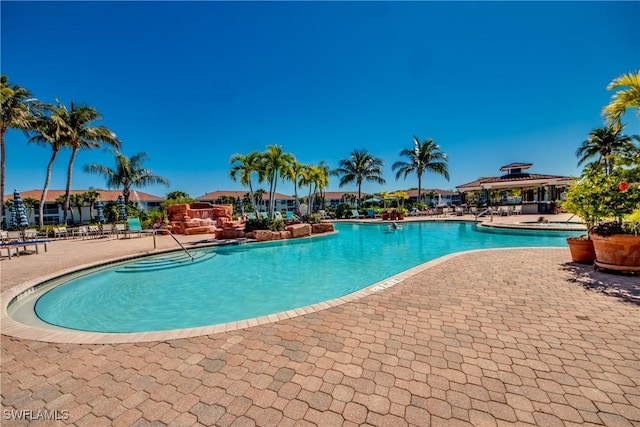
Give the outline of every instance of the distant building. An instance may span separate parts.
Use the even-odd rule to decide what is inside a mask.
[[[219,190],[208,193],[196,198],[196,200],[203,202],[215,203],[221,196],[229,196],[235,199],[239,197],[242,201],[249,191],[231,191]],[[294,212],[296,209],[295,197],[289,196],[279,193],[275,193],[275,209],[279,211],[290,211]],[[267,211],[269,205],[268,192],[265,192],[258,204],[258,209],[261,211]]]
[[[44,225],[57,225],[62,223],[64,214],[62,205],[55,200],[65,194],[65,190],[48,190],[43,212],[44,215],[43,220]],[[135,190],[130,191],[130,201],[137,202],[140,209],[148,212],[153,209],[159,210],[161,204],[164,200],[163,198]],[[74,221],[78,222],[81,216],[83,222],[91,222],[90,213],[96,214],[95,210],[86,205],[82,209],[80,216],[77,208],[71,207],[73,215],[68,214],[68,220],[73,216]],[[118,196],[122,194],[122,190],[96,190],[100,195],[101,202],[116,201]],[[29,224],[34,225],[39,224],[39,203],[31,210],[27,209]],[[36,189],[19,192],[22,199],[31,198],[35,199],[39,202],[42,195],[42,190],[34,190]],[[8,207],[4,204],[4,218],[9,221],[10,213]],[[71,190],[70,195],[85,193],[90,190]],[[13,191],[4,197],[5,202],[10,199],[13,199]]]
[[[563,194],[573,182],[574,178],[567,176],[540,174],[526,172],[534,165],[530,163],[512,163],[500,168],[503,175],[495,177],[482,178],[456,187],[460,192],[465,194],[468,198],[477,198],[480,204],[523,204],[522,213],[550,213],[555,201],[563,198]]]

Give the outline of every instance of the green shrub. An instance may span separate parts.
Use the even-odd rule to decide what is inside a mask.
[[[259,219],[252,219],[248,220],[245,224],[245,232],[251,232],[257,230],[284,231],[285,227],[284,221],[270,218],[263,219],[261,218]]]

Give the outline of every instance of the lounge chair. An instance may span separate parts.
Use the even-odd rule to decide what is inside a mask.
[[[331,219],[332,217],[328,214],[327,214],[326,210],[322,210],[322,209],[318,211],[319,214],[321,219]]]
[[[138,237],[141,237],[143,231],[144,231],[140,222],[139,218],[128,218],[127,221],[127,226],[129,233],[135,232],[138,233]]]
[[[381,215],[376,213],[373,209],[367,209],[367,214],[366,216],[370,218],[381,218]]]
[[[350,219],[357,218],[365,218],[365,216],[360,214],[357,209],[354,209],[350,212],[352,212]]]
[[[248,219],[251,220],[255,220],[257,219],[255,213],[251,212],[250,212],[246,214]]]
[[[259,215],[260,215],[260,219],[268,219],[268,215],[267,212],[260,212]]]
[[[290,211],[286,211],[286,215],[285,220],[290,221],[300,222],[300,218],[293,213],[295,212]]]

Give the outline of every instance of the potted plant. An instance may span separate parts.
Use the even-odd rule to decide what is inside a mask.
[[[574,214],[580,217],[585,223],[588,231],[598,218],[597,206],[601,198],[601,194],[588,177],[584,177],[570,186],[567,192],[565,200],[561,204],[561,208],[566,212]],[[591,264],[595,261],[595,253],[593,245],[593,241],[589,238],[589,233],[578,237],[566,237],[573,262]]]
[[[403,206],[399,206],[396,210],[397,219],[399,220],[403,220],[407,214],[408,213],[407,209]]]
[[[618,168],[608,175],[595,175],[591,177],[595,186],[601,194],[601,198],[596,208],[601,212],[600,218],[605,218],[589,228],[590,237],[593,241],[596,258],[595,263],[598,267],[611,270],[626,271],[640,271],[640,202],[640,169],[626,169]]]

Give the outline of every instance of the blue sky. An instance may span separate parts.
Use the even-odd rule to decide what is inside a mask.
[[[391,167],[401,150],[411,146],[413,135],[434,139],[449,158],[450,182],[437,175],[427,174],[423,187],[449,189],[482,176],[498,175],[500,166],[513,162],[533,162],[531,172],[577,176],[575,151],[591,129],[602,126],[600,110],[611,98],[606,86],[614,78],[640,67],[640,42],[637,35],[640,2],[184,2],[1,2],[1,72],[43,101],[93,105],[102,115],[103,121],[123,142],[122,151],[129,156],[143,150],[151,156],[146,165],[172,185],[140,189],[161,196],[172,190],[183,190],[196,197],[213,190],[242,189],[228,178],[230,155],[264,150],[268,144],[279,144],[303,163],[316,164],[323,160],[334,168],[355,149],[365,149],[384,160],[387,185],[364,184],[363,192],[416,188],[417,178],[397,181]],[[23,133],[7,132],[7,191],[43,188],[49,149],[27,143]],[[73,189],[104,188],[104,179],[83,173],[82,165],[95,162],[113,166],[113,157],[106,151],[80,152],[75,163]],[[69,152],[63,152],[55,163],[50,189],[64,189]],[[626,113],[627,133],[640,134],[640,123],[633,112]],[[338,178],[332,177],[328,191],[354,191],[355,185],[338,188]],[[293,194],[291,183],[279,184],[278,191]]]

